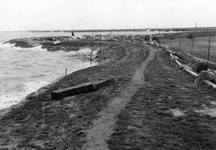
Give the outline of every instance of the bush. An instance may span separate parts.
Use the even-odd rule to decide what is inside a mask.
[[[194,37],[194,35],[192,34],[188,34],[186,37],[189,39],[193,39]]]
[[[152,39],[152,40],[156,40],[154,41],[159,42],[159,38],[154,36]]]
[[[144,39],[145,41],[149,41],[150,40],[150,36],[148,35],[146,35]]]
[[[202,70],[207,70],[208,68],[207,64],[200,63],[198,64],[197,64],[196,68],[196,72],[200,73]]]

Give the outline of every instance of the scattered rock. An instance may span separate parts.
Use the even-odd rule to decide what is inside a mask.
[[[201,80],[210,80],[208,81],[214,82],[215,80],[215,74],[213,72],[207,71],[202,71],[199,75],[199,77],[197,77]]]

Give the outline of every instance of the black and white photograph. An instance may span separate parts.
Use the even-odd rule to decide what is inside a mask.
[[[0,0],[0,150],[216,150],[216,8],[216,0],[210,0]]]

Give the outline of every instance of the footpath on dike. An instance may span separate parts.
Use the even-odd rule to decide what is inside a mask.
[[[193,149],[214,149],[216,146],[216,121],[214,117],[203,113],[206,107],[214,108],[216,103],[215,98],[216,94],[214,90],[205,85],[198,85],[194,84],[195,78],[179,69],[175,63],[171,61],[165,51],[153,46],[129,42],[106,42],[121,48],[117,50],[113,48],[110,53],[112,61],[107,63],[77,71],[65,77],[51,87],[46,91],[31,99],[23,105],[14,109],[0,120],[0,149],[30,149],[41,150],[45,149],[80,150],[124,150],[128,149],[133,150],[161,150],[174,149],[178,150]],[[55,90],[92,81],[94,81],[114,78],[114,82],[93,92],[67,97],[57,100],[51,98],[50,93]]]

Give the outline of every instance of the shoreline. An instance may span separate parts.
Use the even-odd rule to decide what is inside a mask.
[[[130,40],[102,41],[105,45],[102,53],[98,53],[102,64],[76,71],[66,76],[50,87],[43,93],[33,98],[24,105],[12,111],[0,121],[0,148],[12,149],[15,148],[21,149],[25,148],[34,149],[72,149],[76,150],[85,149],[101,149],[101,147],[112,150],[121,149],[141,149],[144,147],[151,150],[158,149],[186,149],[190,148],[195,149],[214,149],[216,141],[215,138],[216,133],[215,128],[215,116],[209,116],[206,111],[216,109],[215,91],[204,84],[194,84],[195,77],[191,76],[180,69],[174,62],[170,60],[170,56],[165,53],[166,46],[152,40],[143,42],[139,36],[130,36]],[[67,97],[57,100],[52,99],[50,93],[55,90],[62,89],[81,84],[103,80],[109,78],[115,79],[112,83],[95,91]],[[101,41],[93,41],[98,45]],[[70,46],[66,41],[66,46]],[[87,42],[91,44],[91,40]]]
[[[24,105],[33,98],[37,97],[38,95],[44,93],[42,92],[46,92],[46,91],[49,87],[53,85],[62,79],[65,76],[61,76],[57,78],[50,83],[46,85],[41,87],[37,90],[36,91],[26,95],[24,99],[20,100],[17,104],[11,105],[11,106],[6,108],[0,109],[0,121],[1,123],[1,119],[6,116],[7,116],[7,114],[14,110],[15,109],[16,109]]]
[[[6,108],[0,109],[0,120],[9,113],[15,109],[24,105],[30,100],[33,98],[35,98],[39,95],[47,91],[50,87],[54,85],[66,76],[67,75],[63,75],[63,76],[58,77],[46,85],[45,85],[41,87],[35,91],[26,95],[24,99],[20,100],[17,104],[14,104]],[[83,69],[90,68],[88,67],[84,67],[86,68],[79,69],[70,73],[70,74],[75,72],[77,71],[81,71]],[[13,43],[12,42],[13,47],[20,48],[24,48],[29,49],[25,47],[26,46],[20,47],[14,46],[15,44]],[[81,59],[85,59],[85,57],[88,57],[86,56],[82,56],[83,58],[78,58]],[[35,48],[36,47],[40,45],[38,45],[34,47],[30,47],[32,48]],[[7,43],[6,41],[4,44],[7,44]],[[99,63],[96,65],[100,65]],[[8,43],[9,44],[10,44],[12,43]],[[42,48],[42,45],[41,46]]]
[[[92,119],[97,118],[97,113],[111,101],[115,96],[119,94],[120,90],[127,86],[127,83],[131,81],[134,74],[135,69],[138,68],[148,55],[148,50],[145,50],[144,45],[135,43],[116,41],[103,41],[105,46],[101,53],[99,54],[101,58],[96,58],[101,61],[106,60],[105,63],[95,66],[76,71],[66,76],[50,87],[45,91],[27,101],[25,104],[12,110],[5,116],[0,119],[0,133],[4,127],[5,130],[10,125],[14,126],[12,132],[21,129],[18,135],[24,137],[26,136],[22,134],[37,136],[38,140],[46,135],[42,132],[46,127],[56,128],[60,127],[61,122],[64,120],[68,129],[75,134],[81,134],[78,128],[89,126],[86,123],[85,118],[87,119],[89,123],[92,122]],[[50,93],[55,90],[85,83],[103,80],[109,78],[113,78],[114,82],[108,86],[100,88],[96,91],[84,94],[77,95],[64,98],[57,101],[52,99]],[[11,145],[17,148],[21,148],[25,142],[20,142],[24,138],[19,137],[18,141]],[[5,140],[0,140],[0,145],[5,145],[0,147],[3,148],[7,145],[6,141],[8,136],[6,137],[2,134]],[[80,139],[75,136],[70,136],[74,139],[71,144],[79,143]],[[64,115],[67,111],[70,119],[66,119]],[[50,135],[47,138],[59,137]],[[95,41],[96,44],[100,44],[100,41]],[[87,115],[89,119],[82,116]],[[52,130],[48,132],[52,135]],[[71,124],[69,120],[73,120]],[[80,121],[82,125],[78,125]],[[62,120],[59,123],[58,119]],[[40,134],[38,137],[36,133]],[[77,127],[73,126],[77,124]],[[52,123],[47,126],[47,124]]]
[[[0,112],[0,120],[4,117],[9,113],[15,109],[16,109],[24,105],[29,101],[32,99],[36,98],[40,95],[46,92],[49,88],[53,86],[58,82],[67,76],[66,74],[55,79],[50,83],[46,85],[41,87],[37,90],[25,96],[26,97],[16,104],[9,106],[11,107],[1,109]],[[95,66],[100,65],[102,65],[103,63],[107,63],[112,59],[108,59],[108,61],[105,60],[107,59],[101,58],[100,52],[101,54],[100,49],[96,51],[98,52],[95,57],[96,58],[95,62],[96,61],[99,63]],[[11,40],[13,41],[12,43],[10,41],[3,43],[6,44],[11,44],[14,46],[12,47],[28,48],[24,45],[19,45],[19,44],[16,46],[15,47],[16,43],[13,43],[13,42],[16,42],[16,38],[15,40]],[[47,44],[49,45],[47,46],[41,45],[41,47],[46,49],[47,48],[52,49],[52,45]],[[83,68],[70,73],[71,74],[75,73],[73,72],[82,71],[84,69],[91,68],[89,67],[85,68]],[[82,47],[89,47],[89,43],[88,42],[86,46],[84,41],[84,45],[83,43]],[[103,46],[101,47],[107,50],[110,50],[106,48],[107,44],[105,47]],[[93,43],[94,44],[97,46],[98,43],[97,42],[95,43]],[[29,47],[32,48],[34,48],[34,46]],[[72,49],[73,52],[74,48],[74,46]],[[98,49],[98,47],[96,47],[94,48]],[[19,41],[21,39],[17,39]],[[79,40],[78,43],[80,42]],[[92,43],[91,41],[91,45]],[[109,44],[108,46],[110,46]],[[56,51],[55,49],[54,51]],[[111,55],[110,57],[112,57]],[[91,67],[93,67],[92,65]],[[114,45],[115,47],[115,44]]]

